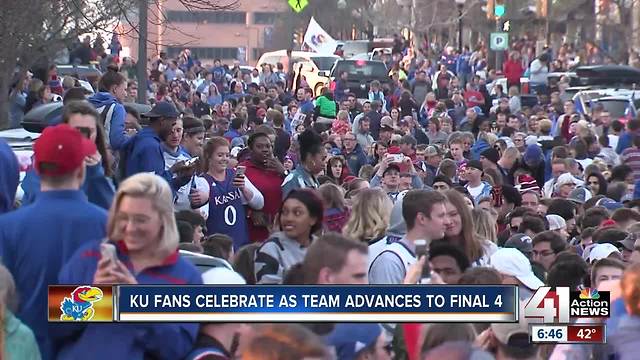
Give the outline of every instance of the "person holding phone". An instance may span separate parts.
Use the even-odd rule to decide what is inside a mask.
[[[230,152],[229,143],[224,137],[213,137],[206,144],[203,151],[202,164],[204,172],[203,176],[209,184],[209,215],[207,219],[207,236],[217,233],[229,235],[234,240],[234,251],[249,243],[249,238],[245,205],[254,210],[261,210],[264,206],[264,198],[261,192],[245,177],[246,166],[240,165],[234,170],[229,168],[229,160]]]
[[[59,273],[59,284],[115,284],[194,285],[203,284],[200,272],[178,252],[178,233],[174,214],[172,190],[166,181],[154,174],[142,173],[132,176],[121,183],[109,213],[106,239],[91,241],[83,246],[79,246],[74,254]],[[58,351],[56,359],[76,359],[84,357],[89,353],[99,353],[103,358],[122,359],[140,359],[144,358],[167,359],[181,359],[192,349],[199,327],[197,323],[181,323],[95,324],[87,323],[80,327],[56,326],[52,332]]]
[[[168,138],[180,114],[172,103],[160,102],[153,107],[151,111],[143,115],[145,117],[149,119],[149,125],[135,135],[127,144],[124,151],[124,164],[122,164],[124,178],[134,175],[141,172],[151,172],[164,178],[171,185],[173,190],[176,191],[187,183],[195,172],[196,166],[185,166],[184,162],[180,161],[176,163],[168,169],[165,168],[165,160],[163,154],[163,150],[162,141]]]
[[[282,189],[281,185],[286,171],[283,165],[273,153],[273,144],[268,134],[261,132],[254,132],[248,139],[248,147],[250,151],[250,158],[239,164],[246,167],[246,176],[264,196],[264,207],[260,210],[255,210],[251,209],[249,212],[249,237],[252,242],[260,242],[267,239],[272,229],[274,219],[282,203]]]
[[[188,148],[182,146],[183,139],[186,135],[184,125],[186,123],[190,125],[197,119],[190,117],[186,117],[177,119],[170,134],[163,143],[163,155],[165,163],[165,169],[170,170],[176,163],[182,163],[185,168],[197,168],[199,164],[199,155],[192,156]],[[197,209],[205,216],[208,212],[206,205],[209,193],[209,187],[207,181],[194,172],[187,183],[177,189],[174,200],[175,211]]]
[[[370,185],[372,187],[381,187],[389,196],[392,200],[394,202],[401,190],[400,187],[400,180],[401,168],[407,169],[411,177],[411,189],[421,189],[424,187],[424,183],[416,171],[412,163],[410,158],[400,154],[391,154],[387,153],[380,163],[380,164],[376,173],[371,180]]]
[[[115,191],[113,183],[110,178],[113,174],[111,166],[111,155],[107,148],[105,131],[99,122],[99,114],[90,104],[84,101],[73,101],[64,106],[62,118],[62,122],[78,130],[85,138],[90,140],[96,145],[97,151],[93,154],[85,157],[86,173],[82,189],[90,202],[106,210],[110,207]],[[24,192],[22,205],[33,203],[41,192],[41,179],[35,169],[30,169],[26,174],[21,186]]]

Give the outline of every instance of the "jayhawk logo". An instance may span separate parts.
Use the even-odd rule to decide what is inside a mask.
[[[93,303],[103,299],[103,294],[102,290],[96,287],[86,286],[79,286],[70,295],[72,297],[65,297],[61,304],[60,308],[62,312],[60,319],[62,321],[87,321],[92,319],[95,313],[93,307]]]

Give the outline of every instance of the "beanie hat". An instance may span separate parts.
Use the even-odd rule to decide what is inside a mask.
[[[492,147],[490,147],[481,152],[480,155],[484,157],[490,161],[494,163],[497,163],[500,157],[498,151]]]

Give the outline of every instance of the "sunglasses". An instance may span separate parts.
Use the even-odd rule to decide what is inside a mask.
[[[383,347],[386,352],[390,355],[391,355],[395,352],[393,350],[393,346],[390,342],[389,344],[387,344]]]

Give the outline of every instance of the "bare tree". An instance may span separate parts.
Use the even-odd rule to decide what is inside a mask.
[[[146,53],[146,20],[143,25],[139,20],[142,12],[150,14],[147,18],[150,23],[171,27],[161,5],[161,0],[5,0],[0,15],[0,22],[3,26],[3,30],[0,34],[0,46],[3,50],[0,54],[0,93],[4,94],[0,99],[0,130],[9,126],[9,103],[6,94],[10,93],[11,84],[37,62],[50,63],[52,58],[63,49],[68,48],[77,41],[80,35],[93,32],[97,30],[111,32],[116,24],[126,24],[125,28],[130,29],[129,35],[137,36]],[[189,11],[217,11],[230,10],[237,7],[239,0],[178,0]],[[146,54],[140,57],[141,69],[139,79],[143,83],[146,79]]]
[[[126,17],[127,25],[134,33],[128,35],[138,40],[138,59],[136,71],[139,89],[147,89],[147,44],[149,43],[148,30],[148,24],[160,25],[163,31],[171,29],[194,39],[191,35],[183,32],[177,27],[172,25],[168,20],[162,7],[161,0],[138,0],[138,12],[137,23],[133,22],[131,18]],[[187,10],[192,13],[196,11],[226,11],[236,9],[240,0],[179,0],[180,4]],[[146,103],[146,91],[139,91],[137,100],[141,103]],[[153,44],[160,47],[169,44]]]
[[[0,93],[4,94],[0,98],[0,129],[5,128],[9,125],[7,93],[9,94],[11,84],[19,73],[25,74],[26,70],[39,61],[50,58],[78,38],[79,34],[89,32],[98,27],[104,27],[117,18],[120,8],[108,0],[73,0],[69,1],[59,0],[50,1],[46,0],[5,0],[0,15],[0,22],[3,26],[3,30],[0,34],[0,46],[3,50],[0,54]],[[121,6],[126,7],[124,1]]]
[[[362,13],[365,18],[374,25],[379,35],[388,35],[399,32],[403,28],[409,29],[413,34],[420,35],[426,34],[428,35],[450,29],[457,25],[460,15],[456,4],[453,0],[410,1],[387,0],[385,1],[377,1],[371,6],[366,7],[362,9]],[[462,17],[465,21],[467,16],[472,9],[480,6],[481,0],[467,0],[462,10]]]

